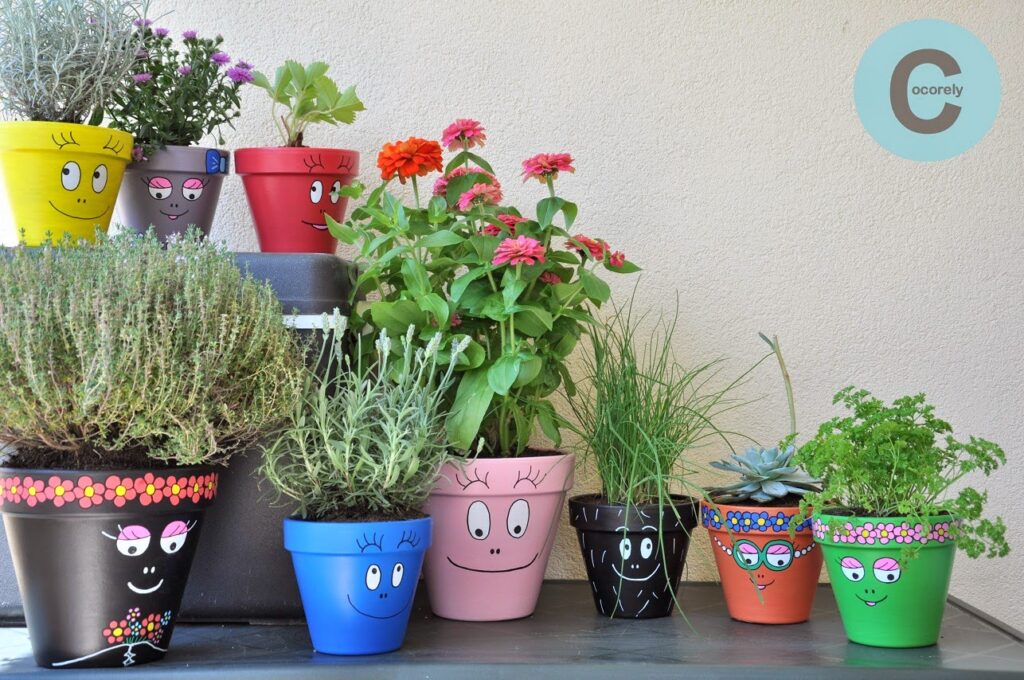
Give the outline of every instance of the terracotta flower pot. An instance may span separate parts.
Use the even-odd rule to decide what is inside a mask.
[[[703,502],[701,506],[701,523],[708,530],[729,613],[732,618],[741,621],[766,624],[788,624],[806,621],[810,615],[821,569],[822,555],[813,540],[809,517],[800,521],[799,507],[736,506],[720,504],[715,507]],[[789,528],[797,520],[794,537],[790,537]]]
[[[569,502],[570,522],[576,529],[596,608],[603,615],[618,618],[656,618],[670,615],[676,606],[675,592],[678,586],[689,545],[690,535],[696,525],[697,507],[695,499],[683,496],[673,496],[673,504],[662,508],[655,504],[629,507],[604,503],[598,494],[573,497]]]
[[[575,459],[571,454],[502,459],[479,459],[458,467],[449,463],[442,468],[439,479],[424,509],[434,520],[434,540],[426,558],[425,572],[431,606],[435,614],[444,618],[469,621],[498,621],[527,617],[535,610],[566,492],[572,487]]]
[[[215,216],[224,175],[228,172],[229,152],[222,150],[198,147],[170,146],[164,149],[156,151],[145,161],[133,163],[127,168],[119,196],[118,213],[120,222],[142,234],[152,225],[162,241],[185,232],[188,226],[194,225],[208,237]]]
[[[60,241],[66,232],[74,239],[94,240],[97,228],[105,232],[108,228],[125,168],[130,158],[133,140],[130,134],[117,130],[80,124],[29,121],[0,122],[0,173],[6,196],[6,213],[0,220],[4,227],[17,233],[3,235],[17,238],[22,245],[33,246]]]
[[[35,658],[38,665],[51,668],[123,667],[162,659],[169,645],[206,509],[216,495],[218,474],[203,466],[152,471],[80,471],[0,469],[3,493],[0,503]]]
[[[292,147],[238,149],[235,153],[236,172],[242,177],[262,252],[313,252],[334,253],[337,243],[327,230],[327,215],[340,222],[344,220],[348,200],[338,195],[336,190],[351,183],[358,173],[359,157],[358,152],[336,149]]]
[[[822,550],[845,631],[850,641],[871,646],[905,648],[935,645],[938,640],[956,549],[950,530],[954,520],[950,517],[933,517],[926,523],[906,517],[852,517],[826,511],[814,515],[813,533]],[[919,548],[918,556],[908,561],[903,558],[902,549],[910,546]]]

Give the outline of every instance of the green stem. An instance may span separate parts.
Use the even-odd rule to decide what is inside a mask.
[[[794,396],[790,376],[783,358],[777,335],[773,337],[769,344],[772,348],[777,358],[783,378],[785,387],[790,419],[790,432],[791,436],[795,436],[797,432],[797,427]]]
[[[553,185],[553,179],[549,176],[545,177],[545,182],[548,188],[550,197],[554,198],[556,197]]]
[[[416,207],[418,209],[420,209],[420,199],[419,195],[417,179],[416,174],[411,177],[413,189]]]
[[[468,140],[464,139],[463,138],[462,143],[463,152],[468,153],[469,144],[468,146]],[[468,171],[469,167],[469,161],[468,154],[464,160],[464,166]]]

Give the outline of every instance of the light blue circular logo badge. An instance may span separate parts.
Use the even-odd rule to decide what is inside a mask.
[[[916,161],[934,161],[947,159],[963,153],[981,140],[993,125],[999,108],[1001,89],[997,65],[986,47],[976,36],[959,26],[939,20],[919,20],[898,25],[877,38],[864,54],[855,76],[854,97],[859,116],[867,131],[882,147],[899,156]]]

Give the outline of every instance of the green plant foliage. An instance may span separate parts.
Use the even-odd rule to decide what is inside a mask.
[[[785,387],[789,412],[790,434],[776,447],[770,449],[751,447],[741,456],[734,453],[731,458],[711,463],[712,467],[739,474],[740,482],[710,490],[711,497],[718,503],[737,503],[749,501],[756,503],[768,503],[784,499],[788,496],[799,497],[813,491],[820,491],[820,480],[811,477],[803,470],[790,463],[796,448],[790,443],[796,436],[796,417],[792,386],[777,337],[770,339],[762,333],[758,335],[769,345],[779,364]]]
[[[215,133],[218,144],[226,144],[220,128],[240,116],[240,86],[252,79],[249,65],[244,62],[217,62],[228,57],[222,50],[223,37],[184,37],[180,50],[165,29],[153,28],[145,22],[137,28],[141,36],[142,46],[134,68],[134,76],[145,80],[129,79],[127,86],[116,91],[108,98],[106,112],[112,127],[131,133],[144,156],[169,145],[187,146],[200,142],[206,134]]]
[[[933,406],[926,403],[925,395],[903,396],[888,405],[864,391],[850,386],[836,394],[833,403],[841,403],[852,412],[851,416],[834,418],[822,424],[816,436],[801,447],[794,462],[804,466],[810,473],[825,478],[822,493],[810,495],[802,504],[825,510],[828,505],[837,506],[855,515],[884,517],[907,516],[925,524],[934,516],[951,515],[957,520],[953,531],[959,547],[973,558],[987,552],[989,557],[1002,556],[1009,552],[1003,520],[982,517],[988,494],[969,487],[961,487],[960,482],[969,473],[979,472],[987,476],[1005,462],[1005,454],[998,444],[971,436],[966,442],[955,439],[950,424],[936,417]]]
[[[293,333],[282,324],[282,311],[270,286],[242,275],[229,252],[204,240],[194,231],[163,248],[154,234],[108,237],[99,232],[95,244],[64,242],[61,247],[15,248],[0,257],[0,414],[0,441],[17,447],[12,463],[22,458],[53,467],[147,467],[153,460],[184,465],[222,461],[250,445],[292,406],[301,380],[302,354]]]
[[[101,113],[105,99],[123,87],[134,66],[142,36],[133,30],[133,22],[141,20],[147,3],[128,0],[4,0],[0,5],[0,106],[9,113],[27,120],[82,123]]]
[[[484,440],[482,455],[513,456],[524,452],[537,425],[556,446],[561,445],[559,422],[549,398],[562,384],[570,394],[575,390],[565,362],[587,325],[594,322],[589,309],[607,302],[611,291],[598,275],[604,270],[619,274],[636,272],[640,268],[625,259],[613,266],[607,243],[594,241],[594,251],[590,251],[569,234],[577,214],[577,205],[555,195],[552,179],[547,181],[549,196],[538,201],[535,218],[526,217],[515,207],[474,202],[467,210],[459,209],[459,199],[474,185],[498,183],[484,159],[465,149],[448,161],[448,173],[426,205],[407,206],[383,186],[376,188],[343,226],[328,218],[330,232],[346,244],[357,246],[360,273],[352,299],[372,299],[358,306],[361,321],[369,327],[400,335],[411,324],[421,345],[440,333],[445,348],[454,340],[469,342],[459,361],[447,425],[449,444],[462,451],[474,449]],[[545,256],[529,264],[494,263],[499,245],[523,237]],[[449,359],[443,351],[439,360],[445,364]]]
[[[253,72],[254,84],[266,91],[273,101],[272,115],[285,146],[303,147],[305,130],[310,124],[325,123],[333,125],[354,123],[356,113],[366,109],[355,93],[354,85],[341,91],[334,81],[326,75],[329,66],[322,62],[316,62],[304,67],[296,61],[289,60],[277,69],[273,83],[262,72]],[[279,106],[284,108],[284,113],[279,112]]]
[[[279,494],[296,502],[300,517],[321,521],[371,519],[399,519],[417,516],[436,480],[437,472],[450,456],[444,435],[443,396],[453,380],[453,364],[441,371],[436,364],[443,336],[437,333],[425,347],[414,348],[412,327],[401,341],[401,358],[394,363],[390,337],[383,330],[375,343],[376,360],[365,364],[357,350],[355,363],[344,353],[343,342],[347,319],[336,316],[329,321],[325,315],[323,343],[317,367],[306,370],[302,396],[289,411],[287,422],[265,445],[262,472]],[[465,349],[465,340],[450,348],[456,358]]]
[[[655,503],[662,507],[670,504],[670,487],[677,486],[699,497],[705,493],[689,479],[695,469],[687,454],[711,437],[726,438],[713,422],[738,403],[726,397],[742,377],[718,389],[708,386],[718,371],[719,360],[686,369],[675,360],[672,350],[679,310],[670,321],[660,320],[652,333],[641,329],[646,315],[634,316],[632,300],[627,307],[616,311],[604,326],[596,326],[592,335],[592,353],[586,357],[578,392],[568,399],[578,425],[573,426],[599,473],[604,497],[612,504],[639,505]]]

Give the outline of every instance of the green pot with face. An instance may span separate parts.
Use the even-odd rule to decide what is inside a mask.
[[[908,648],[934,645],[938,640],[956,549],[951,532],[954,522],[952,517],[932,517],[925,521],[904,517],[857,517],[827,511],[813,515],[814,540],[820,544],[842,621],[848,638],[855,643],[879,647]],[[917,556],[905,560],[903,553],[905,548],[917,548]]]

